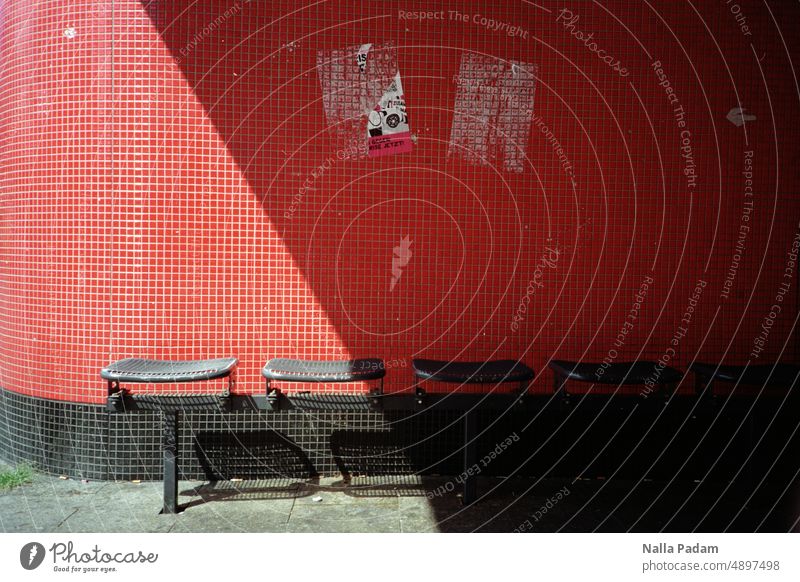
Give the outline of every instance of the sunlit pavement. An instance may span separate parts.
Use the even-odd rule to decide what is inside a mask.
[[[354,479],[348,486],[339,478],[322,478],[309,482],[281,480],[201,482],[181,481],[179,487],[180,514],[160,515],[162,487],[160,482],[97,482],[37,474],[31,483],[0,493],[0,530],[11,532],[443,532],[659,531],[796,531],[798,484],[789,487],[783,497],[779,495],[786,485],[764,488],[749,500],[742,488],[717,484],[584,480],[515,478],[510,479],[482,478],[479,482],[479,500],[467,509],[461,505],[457,487],[446,477],[391,477]]]

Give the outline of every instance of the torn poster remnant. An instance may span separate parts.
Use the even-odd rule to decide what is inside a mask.
[[[317,68],[323,95],[323,106],[331,133],[336,137],[341,151],[352,153],[353,157],[373,157],[412,151],[412,142],[401,79],[394,46],[389,43],[377,46],[370,43],[331,51],[319,51],[317,57]]]
[[[492,165],[502,162],[504,169],[511,172],[522,172],[524,168],[532,118],[537,70],[536,65],[519,61],[505,61],[489,56],[467,53],[462,56],[459,74],[455,77],[456,97],[448,154],[479,165]]]
[[[359,69],[361,73],[365,73],[366,71],[367,55],[372,46],[372,42],[361,46],[357,52],[356,59]]]
[[[375,108],[369,115],[367,128],[368,138],[368,154],[372,157],[409,152],[413,148],[400,75],[399,71]]]

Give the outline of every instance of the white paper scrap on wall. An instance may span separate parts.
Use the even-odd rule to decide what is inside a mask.
[[[456,98],[448,154],[478,165],[496,165],[502,162],[505,171],[520,173],[524,170],[534,102],[537,69],[536,65],[519,61],[506,61],[488,56],[467,53],[462,56],[459,73],[456,78]]]

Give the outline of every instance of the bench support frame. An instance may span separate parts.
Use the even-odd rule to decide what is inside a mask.
[[[464,437],[464,471],[465,479],[463,485],[462,504],[469,505],[473,503],[477,496],[477,476],[471,474],[471,469],[477,462],[477,456],[476,414],[474,410],[467,410],[463,417]]]
[[[478,459],[477,444],[477,409],[486,408],[487,396],[483,394],[472,395],[430,394],[423,389],[418,380],[414,387],[414,395],[410,397],[406,396],[395,396],[391,398],[402,398],[406,401],[411,398],[412,407],[418,408],[432,408],[440,404],[446,404],[451,399],[450,407],[464,411],[462,423],[464,440],[463,455],[463,474],[462,505],[469,506],[477,500],[477,474],[472,475],[472,469],[476,464]],[[501,410],[525,402],[529,386],[532,380],[522,380],[516,389],[509,394],[495,395],[489,397],[492,403],[499,403],[497,409]],[[463,402],[463,406],[459,406],[458,402]],[[488,408],[495,409],[494,405]]]
[[[231,410],[234,397],[231,392],[235,388],[236,376],[234,369],[227,377],[226,387],[218,394],[205,396],[203,402],[198,404],[195,396],[181,396],[135,395],[121,387],[118,380],[108,380],[107,412],[112,413],[121,413],[137,410],[159,411],[162,416],[161,437],[163,468],[163,506],[160,514],[178,514],[181,510],[178,501],[179,463],[180,412],[182,408]]]
[[[164,502],[161,514],[174,514],[181,511],[178,501],[178,475],[180,411],[204,409],[234,413],[249,410],[253,411],[276,412],[291,410],[307,410],[307,400],[295,402],[291,396],[276,390],[268,390],[266,394],[258,395],[224,394],[218,397],[212,396],[199,403],[191,397],[142,395],[132,394],[109,381],[109,392],[107,407],[108,413],[125,413],[141,411],[159,411],[162,415],[162,446],[164,477]],[[523,382],[515,392],[494,395],[476,394],[428,393],[422,391],[398,394],[383,394],[380,388],[367,394],[342,396],[331,410],[384,410],[418,412],[426,410],[456,410],[464,412],[462,424],[464,438],[463,461],[465,476],[463,484],[462,503],[467,506],[477,501],[477,475],[470,475],[469,470],[478,462],[477,439],[477,410],[506,411],[516,406],[527,404],[530,398],[527,394],[528,382]],[[316,410],[326,409],[322,399],[322,407]]]
[[[162,514],[175,514],[179,512],[178,501],[178,476],[179,434],[180,412],[164,410],[162,416],[163,485],[164,485]]]

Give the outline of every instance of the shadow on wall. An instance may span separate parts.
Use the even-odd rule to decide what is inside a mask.
[[[422,27],[386,26],[386,8],[363,3],[321,2],[312,20],[292,2],[231,2],[224,11],[216,1],[141,1],[157,31],[236,164],[261,211],[228,233],[220,258],[235,256],[246,272],[235,276],[230,291],[257,317],[262,307],[282,322],[262,337],[249,336],[251,355],[334,357],[318,331],[324,319],[331,323],[349,356],[380,356],[392,362],[418,354],[445,359],[530,358],[528,333],[512,333],[510,324],[550,237],[564,254],[545,273],[553,283],[530,299],[530,312],[560,307],[541,340],[564,340],[581,354],[597,328],[593,319],[623,322],[649,263],[641,257],[628,264],[634,250],[658,248],[662,253],[657,272],[676,277],[688,290],[668,312],[679,322],[696,278],[677,263],[681,256],[708,253],[706,224],[688,233],[682,213],[706,214],[708,201],[662,208],[660,201],[627,198],[631,167],[596,159],[611,187],[602,204],[617,204],[611,224],[607,205],[590,210],[586,218],[604,217],[610,258],[593,241],[576,253],[579,224],[571,207],[562,208],[563,224],[550,224],[547,191],[577,203],[559,171],[514,173],[449,157],[451,128],[460,112],[453,110],[456,89],[450,79],[459,73],[462,54],[477,51],[533,62],[531,46],[479,34],[458,36],[468,47],[439,47],[435,69],[418,48],[432,39]],[[743,461],[720,462],[719,452],[735,433],[723,423],[715,426],[720,438],[694,455],[688,474],[680,463],[686,449],[663,443],[664,435],[679,434],[679,442],[691,447],[693,423],[652,432],[650,447],[638,442],[649,419],[641,417],[620,432],[619,410],[597,423],[590,439],[582,430],[596,418],[597,410],[585,409],[565,425],[552,419],[525,436],[525,451],[539,451],[533,459],[515,455],[492,466],[492,475],[521,472],[564,481],[576,489],[569,499],[597,500],[590,487],[574,477],[615,483],[602,489],[604,519],[618,503],[633,503],[627,517],[616,516],[603,522],[610,530],[634,527],[629,517],[645,510],[659,516],[680,512],[682,528],[701,524],[681,501],[724,495],[734,505],[747,496],[748,486],[714,488],[704,480],[716,461],[713,484],[750,478],[748,469],[734,476]],[[405,473],[460,474],[459,445],[453,442],[444,455],[433,455],[420,438],[427,427],[416,425],[409,441],[400,433],[335,432],[330,440],[340,469],[345,477]],[[361,156],[367,140],[367,116],[376,95],[370,76],[355,93],[349,71],[358,71],[362,53],[385,65],[376,77],[381,88],[398,71],[402,77],[413,139],[410,152],[378,157]],[[197,164],[196,177],[204,186],[238,196],[241,190],[225,181],[238,175],[217,175],[203,144],[191,145],[186,164]],[[311,313],[290,282],[296,271],[311,289],[325,314]],[[659,497],[652,484],[668,482],[677,471],[681,485],[665,495],[667,509],[636,504]],[[387,389],[398,390],[410,385],[410,369],[398,365],[388,370]],[[457,524],[451,498],[433,496],[431,506],[449,524]],[[654,285],[644,310],[659,311],[672,278]],[[259,237],[271,227],[292,260],[274,260],[274,242]],[[726,352],[727,335],[717,328],[708,346],[714,357]],[[628,300],[613,301],[623,283],[618,273],[634,268]],[[657,216],[664,224],[626,222],[633,201],[640,216]],[[576,275],[561,304],[562,260]],[[654,176],[650,145],[641,151],[642,178]],[[621,329],[616,322],[601,339],[601,360]],[[670,322],[651,335],[667,347],[676,329]],[[719,284],[730,256],[726,248],[712,269]],[[640,322],[642,335],[628,334],[630,351],[653,329]],[[615,157],[623,147],[611,139],[600,155]],[[669,451],[651,473],[650,451]],[[725,449],[735,456],[746,450],[737,431],[735,445]],[[276,297],[260,295],[267,281],[281,289]],[[702,494],[690,495],[694,478],[703,479]],[[600,289],[583,310],[590,282]],[[537,502],[550,496],[548,485],[536,489]],[[572,320],[580,320],[580,333],[566,334]],[[730,315],[719,320],[732,329],[740,322]],[[681,346],[685,354],[697,346],[688,337]],[[713,317],[715,306],[709,299],[704,314]],[[698,308],[692,325],[705,325]],[[762,250],[753,233],[753,256]],[[665,423],[692,417],[685,411]],[[547,371],[536,379],[550,387]],[[740,338],[734,351],[749,349]],[[351,491],[371,495],[373,487]],[[731,206],[722,221],[739,211]],[[603,279],[583,279],[600,271]],[[468,3],[477,13],[483,3]],[[647,522],[656,529],[660,516]],[[757,320],[758,309],[745,315]]]
[[[761,273],[756,294],[719,299],[712,290],[722,287],[732,256],[742,209],[730,200],[698,196],[676,205],[671,193],[686,190],[681,157],[670,129],[653,134],[641,128],[664,113],[663,91],[645,92],[630,118],[600,123],[610,111],[631,109],[631,95],[593,85],[568,66],[580,86],[547,84],[565,67],[563,56],[512,36],[424,23],[406,24],[398,15],[406,3],[320,2],[311,9],[288,2],[144,1],[140,3],[235,163],[237,172],[219,171],[208,157],[220,155],[191,142],[191,130],[176,134],[186,145],[190,179],[231,196],[234,215],[225,217],[241,228],[228,229],[217,258],[239,264],[247,273],[232,273],[231,292],[254,320],[236,323],[252,325],[269,315],[269,330],[240,344],[251,360],[263,356],[380,356],[390,362],[418,354],[441,359],[521,358],[541,372],[534,389],[547,391],[549,374],[543,365],[555,350],[598,362],[609,354],[643,281],[654,281],[619,356],[659,358],[669,346],[699,278],[708,283],[676,358],[679,368],[700,347],[706,360],[740,360],[752,349],[751,331],[757,330],[784,265],[777,253],[766,267],[759,256],[791,235],[787,215],[765,212],[776,200],[763,199],[764,212],[754,216],[740,275]],[[544,116],[582,174],[582,187],[576,190],[559,165],[544,163],[554,152],[536,118],[515,118],[515,144],[527,143],[531,166],[520,166],[489,150],[511,143],[496,134],[488,143],[490,159],[480,159],[482,140],[475,138],[462,153],[451,129],[473,114],[453,106],[481,61],[476,55],[501,56],[496,62],[531,63],[537,72],[535,107],[532,90],[511,109]],[[705,113],[692,118],[694,136],[710,148],[696,161],[708,191],[740,190],[739,182],[705,169],[704,155],[740,165],[738,128],[712,125],[701,91],[685,90],[682,104]],[[367,156],[368,113],[388,94],[400,124],[408,122],[412,136],[397,155]],[[560,27],[536,20],[536,11],[523,3],[490,7],[492,13],[527,30],[543,25],[549,40],[581,64],[588,57]],[[395,366],[387,374],[388,391],[408,388],[410,372]],[[769,342],[776,354],[791,324],[791,316],[777,322]],[[677,50],[666,34],[648,39],[664,60]],[[261,213],[248,216],[239,179],[243,175]],[[297,288],[298,278],[312,290],[321,312],[314,312]],[[638,23],[642,10],[621,1],[614,9]],[[686,27],[696,26],[693,14],[666,5]],[[487,2],[464,2],[463,13],[487,13]],[[167,101],[178,126],[184,105]],[[637,73],[637,84],[657,86],[655,77]],[[770,192],[772,176],[764,173],[760,188]],[[696,218],[713,216],[718,233]],[[340,345],[321,331],[330,322]],[[759,159],[768,167],[772,138]],[[739,65],[741,74],[755,74],[750,62]],[[435,64],[421,47],[436,47]],[[703,326],[714,326],[716,333],[703,339]],[[637,152],[633,160],[621,160],[622,151]],[[532,278],[545,284],[527,293]],[[268,231],[277,233],[279,240],[261,238]],[[638,70],[630,52],[628,70]],[[499,75],[494,90],[509,80]],[[697,51],[708,39],[697,37]],[[663,176],[652,170],[663,163]],[[736,129],[736,139],[722,139]]]
[[[229,237],[225,251],[248,255],[251,273],[240,281],[246,301],[268,301],[270,309],[282,310],[283,328],[260,338],[259,355],[332,357],[330,346],[320,344],[316,327],[327,317],[350,356],[381,356],[387,361],[406,361],[416,352],[446,359],[528,358],[526,333],[510,334],[510,325],[526,283],[522,279],[539,258],[547,229],[524,232],[526,222],[541,214],[540,187],[530,174],[463,162],[448,155],[455,89],[441,77],[457,75],[463,48],[445,50],[435,72],[412,46],[423,38],[385,23],[384,10],[361,3],[321,3],[312,14],[291,3],[141,1],[151,20],[261,206],[264,214]],[[366,156],[367,118],[362,111],[390,85],[399,70],[406,92],[416,92],[418,101],[408,108],[413,138],[410,152],[376,157]],[[298,269],[325,313],[311,314],[288,283],[285,269]],[[259,238],[267,221],[279,235],[293,262],[281,264]],[[341,50],[359,44],[356,38],[375,41],[368,51],[361,90],[351,76],[359,73],[356,53]],[[389,365],[386,390],[406,389],[410,383],[410,369]],[[287,281],[276,297],[260,298],[261,281]],[[511,38],[498,41],[511,59],[523,56]],[[212,166],[199,180],[227,188]]]

